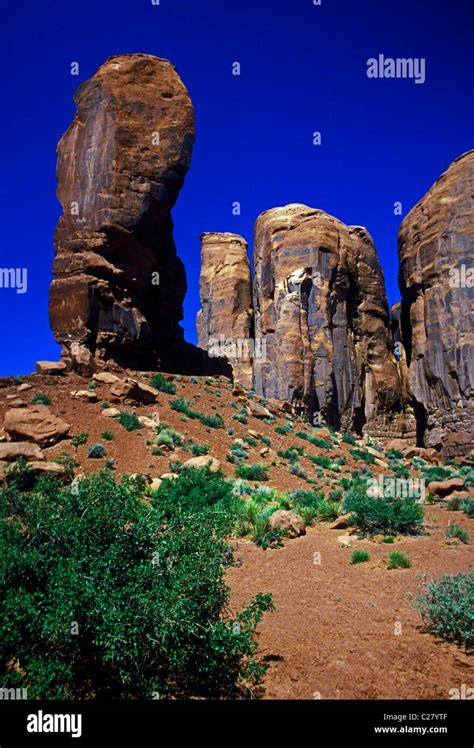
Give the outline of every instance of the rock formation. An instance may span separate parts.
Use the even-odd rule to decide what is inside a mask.
[[[254,290],[255,336],[266,339],[266,361],[256,361],[254,365],[254,385],[256,390],[267,397],[301,402],[338,428],[369,432],[379,436],[403,434],[403,407],[400,381],[392,347],[383,275],[373,241],[365,228],[349,227],[326,213],[303,205],[289,205],[264,212],[256,221],[254,251]]]
[[[446,456],[465,453],[474,447],[474,262],[474,150],[455,160],[405,218],[399,231],[400,286],[402,297],[399,334],[405,350],[407,386],[417,420],[419,445],[441,448]]]
[[[190,163],[194,138],[193,102],[171,62],[149,55],[133,54],[110,57],[92,77],[80,85],[74,97],[78,112],[58,145],[58,196],[64,210],[55,233],[55,257],[50,298],[50,321],[57,341],[63,345],[62,357],[79,370],[92,370],[96,362],[109,361],[135,368],[167,366],[171,371],[182,356],[191,354],[183,345],[183,333],[179,325],[186,286],[185,270],[176,253],[171,210],[177,198]]]
[[[201,265],[200,288],[201,309],[197,317],[198,346],[207,352],[212,357],[226,357],[232,367],[234,381],[248,387],[252,387],[252,363],[254,351],[252,297],[252,285],[250,269],[247,253],[247,242],[241,236],[230,233],[206,233],[201,236]]]

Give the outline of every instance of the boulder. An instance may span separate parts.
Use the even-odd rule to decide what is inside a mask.
[[[38,405],[25,408],[8,410],[5,414],[3,429],[9,434],[12,439],[22,440],[36,443],[42,446],[49,446],[68,436],[71,427],[64,420],[56,416],[44,405]]]
[[[442,481],[433,481],[428,484],[428,493],[432,495],[444,496],[448,496],[454,492],[458,490],[462,490],[464,487],[464,480],[460,478],[452,478]]]
[[[271,416],[269,410],[259,403],[249,399],[246,403],[246,406],[250,412],[250,414],[256,418],[260,418],[262,419],[267,418]]]
[[[295,512],[290,510],[278,510],[271,514],[268,523],[268,527],[270,531],[279,530],[284,530],[288,538],[294,538],[306,534],[305,525],[302,517]]]
[[[111,408],[106,408],[101,410],[103,416],[107,418],[115,418],[119,416],[120,414],[120,410],[116,408],[110,407]]]
[[[17,458],[22,457],[29,461],[33,460],[38,461],[44,460],[43,452],[39,446],[30,442],[9,442],[0,444],[0,461],[7,461],[5,462],[15,461]]]
[[[209,466],[209,470],[213,473],[217,473],[221,465],[220,461],[215,458],[208,455],[202,455],[190,459],[183,463],[183,468],[188,468],[192,467],[197,468],[201,468]]]
[[[113,384],[121,380],[119,377],[111,373],[107,372],[98,372],[93,374],[93,379],[97,382],[107,384]]]
[[[64,374],[67,370],[66,364],[62,361],[57,362],[45,361],[36,361],[36,372],[41,375],[49,375],[51,376]]]
[[[32,385],[28,383],[23,383],[17,387],[17,390],[20,394],[20,392],[24,392],[32,389]]]
[[[157,491],[162,483],[162,479],[160,478],[154,478],[150,484],[149,489],[151,491]]]
[[[175,473],[171,472],[167,472],[169,473],[165,473],[160,476],[161,481],[164,480],[172,480],[180,477],[179,476],[179,475]]]
[[[97,396],[95,392],[90,390],[78,390],[71,392],[71,396],[75,399],[81,400],[87,402],[93,402],[91,403],[97,402]]]
[[[127,398],[143,404],[153,404],[157,401],[158,391],[152,387],[135,379],[128,378],[124,380],[119,380],[112,385],[110,392],[112,396],[118,399]]]
[[[347,529],[350,525],[350,520],[352,515],[351,513],[347,513],[339,516],[329,527],[331,529],[339,530],[343,529]]]

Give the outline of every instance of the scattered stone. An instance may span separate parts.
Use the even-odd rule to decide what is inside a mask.
[[[107,418],[115,418],[119,416],[121,411],[120,410],[116,408],[111,407],[109,408],[102,409],[102,415]]]
[[[329,529],[340,530],[349,528],[349,521],[351,517],[351,513],[347,513],[338,517],[329,527]]]
[[[36,444],[29,442],[9,442],[0,444],[0,460],[8,462],[13,461],[20,457],[30,460],[40,461],[45,459],[43,453],[40,447]]]
[[[97,396],[95,392],[88,390],[80,390],[71,392],[71,396],[72,396],[76,399],[84,401],[93,402],[97,402]]]
[[[268,527],[270,531],[279,530],[285,530],[288,538],[295,538],[306,533],[304,521],[303,521],[302,517],[295,512],[290,510],[278,510],[271,514],[268,523]]]
[[[192,467],[197,468],[201,468],[209,466],[209,470],[213,473],[215,473],[219,470],[221,465],[220,461],[215,458],[208,455],[201,455],[190,459],[183,463],[183,468],[188,468]]]
[[[69,435],[70,427],[64,420],[56,416],[44,405],[39,405],[26,408],[13,409],[6,411],[3,428],[8,433],[12,439],[30,441],[44,446],[48,446],[53,444]]]
[[[49,375],[51,376],[64,374],[67,370],[67,365],[62,361],[57,362],[45,361],[36,361],[36,372],[41,375]]]
[[[268,409],[259,403],[249,399],[246,403],[246,406],[250,412],[251,415],[257,418],[263,418],[261,419],[267,418],[271,415]]]
[[[150,491],[157,491],[162,483],[162,479],[160,478],[154,478],[151,483],[149,487],[150,489]]]
[[[179,476],[177,473],[169,472],[161,475],[160,478],[162,480],[172,480],[180,477]]]
[[[23,383],[17,387],[17,391],[20,392],[24,392],[32,389],[33,388],[31,384],[27,383]]]
[[[432,495],[438,495],[443,497],[451,494],[456,490],[464,488],[464,480],[460,478],[452,478],[442,481],[433,481],[428,484],[428,493]]]
[[[93,374],[93,379],[97,382],[107,384],[113,384],[120,381],[119,377],[111,373],[107,372],[98,372]]]
[[[143,404],[154,404],[157,400],[159,394],[157,390],[150,386],[131,378],[128,378],[124,380],[119,380],[113,384],[110,391],[112,396],[119,399],[129,398]]]

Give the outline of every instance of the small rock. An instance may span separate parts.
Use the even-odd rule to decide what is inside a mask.
[[[119,416],[120,414],[120,410],[116,408],[108,408],[102,409],[102,414],[104,417],[111,418],[115,418]]]
[[[433,494],[431,495],[447,496],[451,494],[455,491],[464,488],[464,480],[460,478],[452,478],[442,481],[433,481],[428,484],[428,493]]]
[[[143,427],[155,430],[157,425],[155,421],[145,416],[138,416],[138,420],[139,422]]]
[[[347,529],[349,526],[349,521],[351,517],[351,513],[347,513],[338,517],[329,527],[329,529],[333,529],[337,530],[342,529]]]
[[[259,452],[260,456],[264,458],[265,457],[269,454],[269,448],[267,447],[263,447]]]
[[[87,390],[80,390],[71,392],[71,396],[72,396],[76,399],[84,401],[93,402],[97,402],[97,396],[95,392]]]
[[[155,491],[158,490],[158,489],[162,483],[162,479],[160,478],[154,478],[151,483],[149,487],[151,491]]]
[[[250,412],[253,417],[260,418],[266,418],[271,415],[269,410],[260,404],[251,400],[247,400],[246,406]]]
[[[294,538],[306,534],[305,525],[302,517],[295,512],[290,510],[278,510],[271,514],[268,523],[268,527],[271,532],[278,529],[286,531],[287,537]]]
[[[169,472],[161,475],[160,478],[162,480],[172,480],[178,478],[179,476],[178,474],[170,472]]]
[[[0,444],[0,461],[15,461],[18,457],[22,457],[28,460],[42,461],[44,458],[43,452],[39,446],[30,442],[9,442]]]
[[[112,396],[121,399],[126,397],[141,403],[144,404],[151,404],[156,402],[159,394],[157,390],[150,386],[131,378],[128,378],[124,380],[119,380],[113,384],[110,391]]]
[[[188,460],[183,464],[183,468],[191,467],[200,468],[206,467],[208,465],[211,472],[213,473],[217,472],[220,468],[221,462],[215,458],[208,455],[201,455],[203,456],[194,457]]]
[[[94,373],[93,378],[96,382],[108,384],[113,384],[120,381],[119,377],[111,373],[107,372],[97,372],[99,373]]]
[[[352,539],[350,535],[346,534],[338,537],[337,540],[343,547],[349,547],[351,544]]]
[[[5,414],[4,424],[3,429],[14,439],[34,442],[43,446],[48,446],[53,444],[69,435],[70,427],[65,421],[55,415],[44,405],[31,406],[33,407],[14,409],[8,410]]]
[[[30,468],[35,472],[46,473],[51,473],[59,475],[63,475],[65,472],[65,467],[60,464],[52,462],[42,462],[38,461],[29,463]]]
[[[17,387],[17,391],[20,392],[22,392],[27,391],[32,389],[32,385],[28,383],[23,383]]]
[[[57,362],[45,361],[36,361],[36,372],[41,375],[60,375],[66,372],[67,368],[66,364],[62,361]]]

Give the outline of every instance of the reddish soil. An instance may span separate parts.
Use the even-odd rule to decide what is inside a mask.
[[[272,592],[277,611],[265,615],[259,629],[259,653],[270,665],[264,682],[265,698],[294,699],[313,698],[396,699],[449,698],[449,688],[474,686],[472,661],[458,645],[442,643],[423,630],[419,615],[411,606],[406,593],[417,593],[421,574],[439,575],[468,570],[474,564],[472,545],[448,546],[443,533],[450,518],[472,531],[473,522],[460,512],[452,513],[439,506],[427,506],[427,536],[397,539],[395,546],[351,537],[349,549],[336,540],[348,531],[336,531],[323,524],[308,529],[305,537],[286,541],[283,548],[262,550],[246,539],[235,542],[242,565],[231,570],[228,575],[234,608],[243,606],[258,592]],[[247,425],[232,419],[241,406],[228,380],[175,378],[176,396],[160,394],[156,406],[113,402],[109,385],[97,384],[98,403],[81,402],[73,398],[70,391],[87,388],[87,381],[74,374],[57,377],[33,375],[23,379],[34,387],[21,393],[10,380],[0,380],[0,424],[8,405],[7,395],[18,394],[27,404],[35,394],[44,393],[51,397],[51,410],[71,424],[71,434],[89,433],[88,445],[75,451],[68,439],[44,451],[48,461],[66,452],[78,458],[78,472],[96,471],[105,461],[86,458],[88,447],[98,441],[106,447],[107,457],[115,459],[117,473],[146,472],[153,478],[169,471],[171,460],[185,461],[193,455],[179,448],[160,457],[151,454],[154,431],[145,428],[128,433],[116,420],[105,417],[99,403],[106,401],[112,406],[145,415],[159,410],[160,419],[197,443],[209,444],[209,454],[219,459],[224,473],[233,477],[235,466],[225,460],[233,439],[248,436],[249,428],[272,440],[270,454],[263,458],[258,454],[265,444],[259,440],[256,447],[247,447],[250,463],[265,462],[271,471],[268,484],[282,491],[298,488],[312,489],[304,480],[289,473],[288,466],[275,453],[294,445],[303,446],[306,453],[347,458],[340,474],[327,471],[316,487],[326,492],[345,474],[364,465],[349,454],[350,445],[342,443],[330,450],[318,449],[294,435],[305,427],[298,421],[290,434],[276,434],[275,427],[289,423],[282,413],[270,424],[249,415]],[[180,396],[190,400],[193,408],[203,414],[222,413],[226,429],[209,429],[196,420],[187,420],[170,408],[170,400]],[[412,569],[387,570],[386,559],[392,549],[403,550],[412,561]],[[353,548],[366,548],[370,554],[370,561],[354,566],[349,561]],[[306,458],[301,461],[310,478],[316,478],[314,467]],[[114,433],[115,441],[105,441],[101,435],[106,431]],[[401,634],[395,633],[397,623],[401,624]],[[316,553],[320,553],[320,563],[314,563]]]

